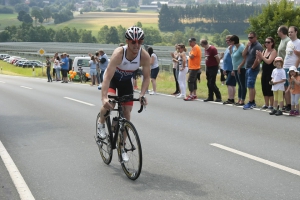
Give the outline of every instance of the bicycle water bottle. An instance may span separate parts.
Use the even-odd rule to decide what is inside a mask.
[[[112,132],[115,132],[117,127],[118,122],[118,118],[116,117],[114,117],[112,121],[112,126],[111,124]]]

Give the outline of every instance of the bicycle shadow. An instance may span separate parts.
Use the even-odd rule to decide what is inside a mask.
[[[189,196],[193,196],[197,197],[202,196],[206,196],[208,193],[205,191],[201,190],[202,185],[198,183],[189,181],[187,180],[178,179],[177,177],[168,176],[168,175],[152,173],[148,171],[142,170],[140,177],[135,181],[133,181],[129,180],[123,172],[120,165],[114,164],[112,164],[108,167],[113,170],[114,170],[113,175],[115,175],[123,179],[124,181],[132,183],[135,186],[132,188],[139,192],[144,190],[155,191],[167,192],[169,191],[174,194],[176,193],[180,193]]]

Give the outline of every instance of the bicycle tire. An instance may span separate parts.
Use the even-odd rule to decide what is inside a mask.
[[[142,168],[142,150],[140,140],[137,132],[133,124],[130,122],[126,120],[123,125],[124,128],[127,135],[125,142],[125,149],[124,147],[125,152],[127,152],[129,158],[129,162],[124,162],[122,161],[121,150],[121,145],[119,140],[118,142],[118,155],[121,162],[121,165],[124,172],[128,178],[132,180],[136,180],[140,175]]]
[[[110,124],[110,118],[109,116],[106,118],[105,127],[107,135],[108,136],[104,139],[103,140],[98,137],[98,125],[100,117],[100,112],[97,116],[96,123],[96,142],[99,149],[100,154],[102,159],[105,164],[109,165],[112,159],[113,154],[112,143],[111,144],[112,138],[109,131],[108,130],[109,127],[111,127]]]

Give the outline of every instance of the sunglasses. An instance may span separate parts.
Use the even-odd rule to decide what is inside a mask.
[[[143,42],[143,40],[137,40],[139,41],[134,40],[131,40],[131,41],[132,44],[136,44],[138,41],[138,44],[142,44]]]
[[[248,37],[248,39],[253,39],[255,37]]]
[[[265,44],[270,44],[272,42],[269,41],[265,41]]]

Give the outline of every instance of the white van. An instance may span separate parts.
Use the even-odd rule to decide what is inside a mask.
[[[75,57],[73,61],[72,70],[76,72],[79,72],[78,68],[81,66],[83,70],[83,72],[90,73],[89,61],[92,59],[89,57]]]

